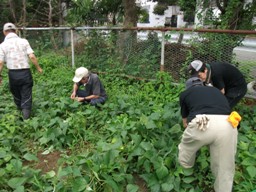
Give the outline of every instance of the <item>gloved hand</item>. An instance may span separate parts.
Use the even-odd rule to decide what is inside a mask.
[[[196,115],[196,121],[197,127],[200,131],[204,131],[208,129],[207,128],[209,127],[209,118],[205,115]]]
[[[233,127],[234,128],[238,128],[236,127],[240,124],[239,123],[241,120],[242,119],[240,115],[235,111],[234,111],[229,115],[228,120],[231,124]]]

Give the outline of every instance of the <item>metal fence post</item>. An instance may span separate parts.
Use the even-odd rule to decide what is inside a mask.
[[[71,28],[71,45],[72,59],[72,67],[74,68],[75,67],[75,63],[74,50],[74,29]]]
[[[164,71],[164,60],[165,46],[165,31],[162,31],[162,35],[161,48],[161,60],[160,67],[160,71]]]

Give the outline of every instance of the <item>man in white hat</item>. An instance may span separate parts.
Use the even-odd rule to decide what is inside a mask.
[[[190,168],[194,166],[196,159],[197,152],[204,146],[208,146],[210,153],[210,164],[212,172],[215,178],[214,187],[215,192],[231,192],[232,190],[233,180],[235,172],[235,158],[237,143],[237,137],[238,133],[236,128],[228,121],[231,113],[231,109],[227,100],[223,94],[216,88],[211,86],[204,86],[202,81],[197,77],[192,77],[186,81],[186,90],[180,94],[180,101],[181,113],[185,129],[182,136],[181,142],[178,147],[179,151],[178,158],[181,165],[185,168]]]
[[[19,37],[16,33],[16,26],[12,23],[6,23],[3,27],[3,31],[5,38],[3,42],[0,46],[0,85],[2,82],[2,77],[1,75],[4,63],[5,61],[7,66],[9,79],[10,90],[13,96],[16,105],[18,109],[22,111],[23,119],[27,119],[31,116],[32,102],[32,94],[33,80],[28,59],[29,58],[35,66],[39,73],[43,72],[42,68],[39,66],[38,61],[28,41]]]
[[[107,95],[104,87],[99,78],[97,74],[91,73],[89,72],[87,68],[83,67],[80,67],[76,69],[74,78],[73,79],[74,84],[73,86],[73,90],[71,96],[71,98],[80,102],[87,103],[92,104],[90,105],[104,104],[107,99]],[[80,89],[80,87],[84,87],[84,90]]]

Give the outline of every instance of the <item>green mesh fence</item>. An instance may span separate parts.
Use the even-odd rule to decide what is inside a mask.
[[[163,70],[169,73],[173,78],[177,82],[187,77],[187,67],[189,63],[195,59],[199,59],[204,62],[219,61],[223,61],[231,63],[240,69],[245,76],[248,83],[255,80],[256,76],[256,39],[255,35],[251,34],[244,35],[244,34],[204,32],[182,31],[139,30],[110,29],[84,28],[80,29],[60,29],[44,30],[40,29],[26,30],[22,30],[20,34],[28,39],[38,55],[42,56],[49,53],[59,54],[62,58],[60,64],[69,65],[74,65],[74,67],[85,66],[94,71],[102,72],[115,73],[133,76],[139,78],[155,78],[158,71]]]

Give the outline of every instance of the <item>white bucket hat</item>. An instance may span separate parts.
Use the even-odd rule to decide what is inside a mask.
[[[6,23],[5,25],[4,23],[3,31],[10,30],[16,30],[16,26],[12,23]]]
[[[87,68],[83,67],[80,67],[76,69],[74,79],[73,77],[73,82],[77,83],[84,77],[88,77],[89,76],[89,72]]]

